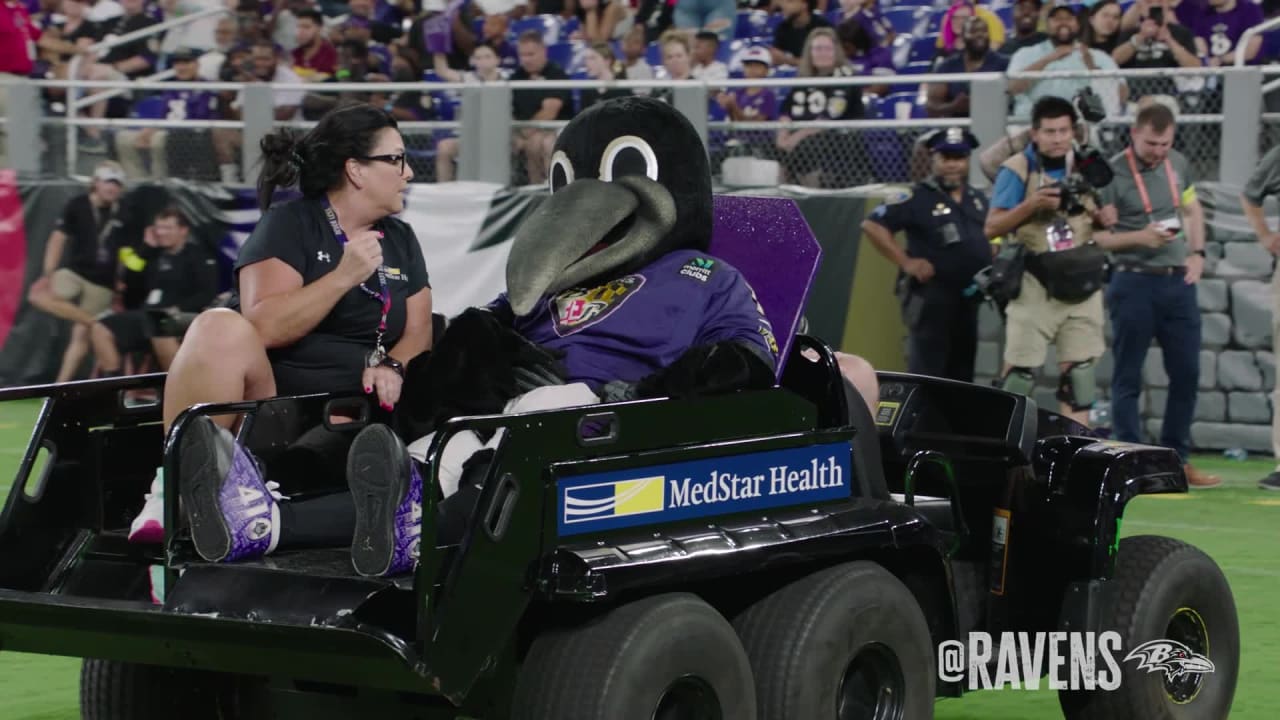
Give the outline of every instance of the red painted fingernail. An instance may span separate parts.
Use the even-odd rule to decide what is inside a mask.
[[[384,410],[388,410],[389,411],[393,409],[392,405],[386,403],[382,403],[381,406]]]
[[[378,232],[377,234],[380,239],[385,237],[383,232],[379,231]]]
[[[371,387],[367,386],[363,389],[366,394],[371,393],[372,389]]]

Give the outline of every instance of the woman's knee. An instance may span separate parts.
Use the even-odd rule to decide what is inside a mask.
[[[874,408],[878,401],[879,391],[878,377],[874,368],[870,363],[860,356],[837,352],[836,356],[842,375],[853,384],[870,408]]]
[[[192,323],[182,340],[182,347],[191,351],[207,352],[217,357],[230,357],[245,354],[265,351],[261,339],[253,325],[239,313],[226,308],[215,308],[200,313]]]

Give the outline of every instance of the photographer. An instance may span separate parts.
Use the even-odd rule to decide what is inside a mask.
[[[1104,350],[1102,295],[1106,262],[1105,253],[1093,240],[1094,226],[1106,226],[1093,189],[1109,182],[1110,168],[1093,153],[1079,153],[1073,144],[1078,116],[1070,101],[1051,96],[1039,99],[1032,109],[1031,145],[1004,162],[997,176],[991,206],[984,228],[987,237],[995,241],[1003,236],[1022,251],[1025,265],[1019,292],[1007,307],[1003,389],[1027,395],[1035,384],[1035,369],[1045,364],[1049,341],[1054,343],[1061,374],[1057,395],[1062,413],[1086,425],[1096,394],[1094,363]]]
[[[1138,403],[1142,387],[1143,366],[1153,337],[1160,345],[1169,382],[1160,443],[1177,451],[1184,462],[1189,486],[1202,488],[1220,485],[1219,479],[1196,470],[1189,464],[1190,430],[1197,398],[1201,337],[1196,285],[1203,270],[1205,232],[1202,209],[1196,197],[1186,158],[1172,148],[1176,122],[1171,109],[1153,101],[1140,110],[1131,131],[1132,146],[1109,160],[1116,179],[1101,192],[1106,217],[1114,220],[1111,230],[1097,234],[1098,244],[1114,254],[1113,274],[1105,295],[1114,332],[1112,350],[1115,362],[1111,399],[1115,438],[1126,442],[1143,441]]]

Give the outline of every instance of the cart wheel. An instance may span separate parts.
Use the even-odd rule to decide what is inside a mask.
[[[693,594],[675,593],[649,597],[617,608],[583,626],[550,631],[537,638],[525,660],[516,691],[513,717],[517,720],[752,720],[756,717],[750,668],[741,644],[727,621],[714,609]]]
[[[191,720],[218,720],[235,717],[236,713],[228,713],[230,696],[222,692],[221,676],[211,673],[98,659],[85,659],[82,664],[80,690],[81,720],[168,720],[179,717]]]
[[[869,562],[854,562],[821,571],[774,592],[745,611],[734,623],[743,641],[756,678],[757,701],[761,717],[773,720],[913,720],[933,717],[936,681],[932,638],[925,618],[909,588],[880,566]]]
[[[1121,633],[1121,657],[1117,657],[1121,672],[1120,688],[1112,691],[1060,691],[1059,700],[1067,720],[1217,720],[1228,716],[1238,675],[1239,657],[1239,632],[1237,614],[1229,584],[1215,562],[1197,548],[1169,537],[1137,536],[1121,540],[1114,575],[1115,605],[1103,627]],[[1174,641],[1144,654],[1148,660],[1158,662],[1179,645],[1213,663],[1211,670],[1193,656],[1180,665],[1190,671],[1163,670],[1174,665],[1146,663],[1150,669],[1139,667],[1144,662],[1132,652],[1149,641]]]

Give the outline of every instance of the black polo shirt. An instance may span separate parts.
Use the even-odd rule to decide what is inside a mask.
[[[799,27],[793,26],[790,21],[784,21],[776,27],[773,42],[773,47],[788,53],[797,58],[802,58],[804,46],[808,36],[814,29],[824,27],[831,27],[831,23],[823,16],[812,13],[809,24]]]
[[[975,274],[991,263],[991,248],[983,229],[989,205],[983,195],[966,183],[961,200],[957,203],[950,193],[943,191],[931,179],[916,184],[911,191],[889,201],[875,209],[868,219],[893,232],[904,232],[907,240],[906,252],[909,257],[927,259],[935,268],[934,280],[958,291],[967,288],[972,282]]]
[[[142,307],[148,309],[161,309],[176,308],[184,312],[199,312],[210,304],[218,292],[219,269],[215,257],[195,237],[190,237],[177,252],[162,250],[147,259],[145,270],[147,293]]]
[[[112,48],[100,61],[110,65],[135,57],[144,57],[154,65],[155,54],[151,44],[154,40],[143,38]],[[122,36],[159,23],[155,19],[144,14],[140,13],[135,15],[123,15],[106,25],[104,37]],[[150,74],[151,68],[128,74],[132,79]]]
[[[543,100],[547,98],[559,98],[562,102],[560,110],[555,120],[570,120],[574,114],[572,91],[567,89],[521,89],[513,92],[512,102],[513,116],[514,120],[530,120],[541,108]],[[511,81],[526,81],[534,79],[557,80],[567,80],[568,76],[557,64],[548,61],[537,78],[531,75],[520,65],[511,76]]]
[[[66,238],[61,265],[94,284],[110,288],[114,285],[117,263],[118,243],[116,230],[121,226],[118,206],[103,208],[94,207],[87,193],[72,198],[64,208],[63,213],[57,222],[55,229],[64,233]]]
[[[293,345],[268,351],[279,394],[355,391],[359,387],[368,353],[375,348],[377,329],[381,316],[381,302],[357,286],[344,294],[320,323]],[[306,286],[336,269],[344,251],[327,222],[320,199],[303,198],[272,207],[264,214],[241,249],[235,265],[237,275],[246,266],[272,258],[284,262],[298,272]],[[420,244],[410,226],[397,218],[387,216],[374,227],[383,232],[383,263],[392,300],[383,342],[385,348],[391,350],[403,334],[406,322],[406,300],[430,285]],[[375,294],[380,289],[376,272],[363,285]]]

